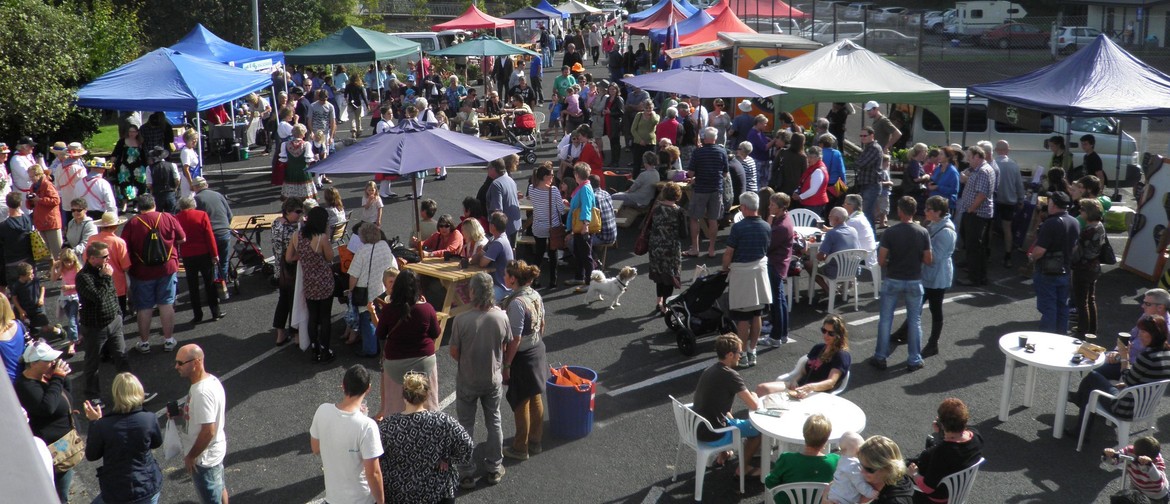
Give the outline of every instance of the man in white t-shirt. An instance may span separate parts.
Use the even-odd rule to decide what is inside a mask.
[[[175,366],[180,376],[189,380],[191,384],[188,395],[181,409],[182,417],[174,419],[179,430],[182,447],[185,452],[184,464],[191,477],[200,500],[205,504],[228,504],[228,493],[224,480],[224,461],[227,445],[224,429],[226,414],[226,395],[220,379],[204,371],[204,353],[198,345],[189,344],[180,348],[176,355]]]
[[[843,206],[849,214],[846,225],[857,231],[859,248],[866,250],[868,254],[866,261],[867,265],[877,265],[877,242],[871,224],[866,217],[862,210],[863,206],[863,197],[859,194],[851,194],[846,196]]]
[[[336,404],[324,403],[319,406],[314,416],[310,429],[312,452],[321,456],[326,488],[325,501],[331,504],[385,504],[384,491],[379,458],[383,453],[383,446],[376,422],[367,415],[364,400],[370,388],[370,373],[361,365],[354,365],[347,369],[342,382],[344,398]]]
[[[31,181],[28,173],[28,169],[39,161],[34,155],[35,141],[30,137],[24,137],[17,144],[17,152],[10,157],[9,166],[10,175],[13,187],[27,194],[31,189]]]

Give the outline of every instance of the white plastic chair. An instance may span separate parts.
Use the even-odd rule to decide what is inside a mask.
[[[829,484],[827,483],[805,482],[780,485],[767,489],[764,504],[771,504],[775,502],[776,495],[783,493],[791,504],[819,504],[827,491]]]
[[[814,212],[810,210],[802,208],[789,210],[788,214],[793,219],[794,227],[818,227],[822,221],[820,217]]]
[[[678,456],[684,443],[696,451],[695,468],[695,502],[701,501],[706,467],[712,456],[729,449],[737,452],[739,461],[740,493],[744,493],[745,483],[745,458],[740,430],[733,426],[717,429],[712,428],[710,423],[691,408],[692,404],[684,404],[672,396],[667,396],[671,399],[676,426],[679,432],[679,441],[676,447],[675,470],[671,482],[676,481],[678,473]],[[732,432],[732,439],[730,443],[716,444],[698,440],[697,433],[699,425],[704,425],[713,432],[717,433]]]
[[[831,278],[819,272],[811,272],[810,282],[814,282],[817,277],[824,278],[827,284],[829,297],[828,306],[828,313],[835,313],[835,305],[837,285],[841,283],[843,293],[848,297],[848,288],[851,284],[853,288],[853,299],[855,311],[859,310],[857,287],[860,267],[868,255],[866,251],[861,249],[848,249],[835,252],[827,256],[823,264],[831,264],[836,263],[836,278]]]
[[[808,359],[808,355],[801,355],[793,369],[787,373],[781,375],[776,378],[776,381],[781,381],[785,382],[799,374],[806,364]],[[833,395],[839,395],[845,391],[849,381],[850,373],[847,369],[843,376],[839,381],[836,387],[832,390],[828,392]]]
[[[948,504],[964,504],[968,497],[981,465],[987,461],[983,458],[979,458],[981,459],[968,468],[949,475],[942,479],[941,486],[946,486],[948,493]]]
[[[1163,380],[1145,384],[1126,387],[1116,396],[1112,395],[1100,390],[1095,390],[1091,392],[1083,417],[1076,451],[1081,451],[1088,424],[1092,414],[1097,414],[1116,425],[1117,430],[1118,444],[1124,446],[1128,441],[1132,424],[1150,420],[1156,415],[1159,403],[1170,380]],[[1127,396],[1132,396],[1134,401],[1133,418],[1128,420],[1118,418],[1110,411],[1108,406],[1100,405],[1100,398],[1108,398],[1116,401]]]
[[[536,124],[533,135],[535,136],[537,146],[539,147],[543,145],[542,130],[543,126],[547,120],[547,115],[541,111],[535,111],[534,113]]]
[[[882,280],[881,271],[881,267],[876,262],[871,264],[868,259],[861,265],[862,269],[867,270],[871,273],[873,288],[874,299],[876,300],[880,299],[880,292]]]

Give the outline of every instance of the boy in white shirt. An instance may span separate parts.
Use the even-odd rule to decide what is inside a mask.
[[[312,452],[321,456],[326,488],[326,501],[332,504],[385,504],[384,491],[379,459],[383,453],[383,447],[376,422],[368,416],[364,400],[370,388],[370,374],[362,365],[354,365],[347,369],[342,382],[344,398],[336,404],[322,403],[315,413],[310,429]]]
[[[822,502],[826,504],[858,504],[872,501],[879,493],[864,480],[857,454],[860,447],[864,441],[860,435],[854,432],[846,432],[839,441],[840,453],[840,458],[829,490]]]

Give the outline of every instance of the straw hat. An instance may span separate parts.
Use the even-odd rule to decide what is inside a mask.
[[[90,168],[105,169],[109,167],[107,163],[105,158],[101,157],[94,157],[86,162],[85,165]]]
[[[125,223],[128,219],[113,212],[106,212],[102,214],[101,219],[95,222],[95,226],[100,228],[111,227],[116,227]]]
[[[50,148],[51,151],[55,153],[66,153],[68,150],[67,143],[59,141],[53,144]]]
[[[87,154],[88,152],[83,145],[79,142],[74,142],[67,145],[67,150],[70,155],[81,156]]]
[[[204,177],[199,176],[192,179],[191,186],[192,190],[200,190],[208,188],[208,183]]]

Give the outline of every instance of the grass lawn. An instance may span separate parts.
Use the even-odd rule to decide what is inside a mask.
[[[86,147],[92,155],[109,155],[112,151],[119,137],[117,124],[101,125],[98,132],[88,140]]]

